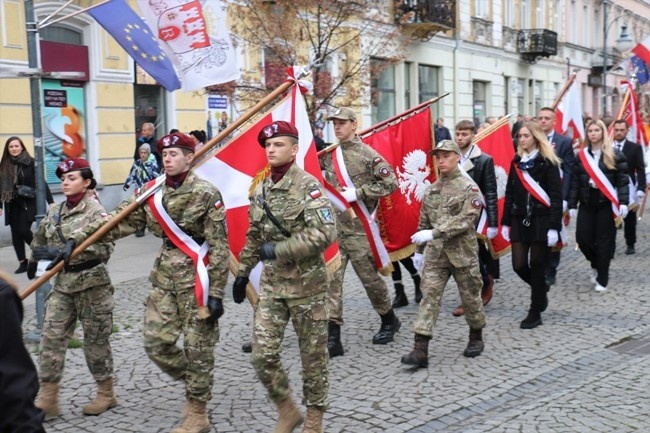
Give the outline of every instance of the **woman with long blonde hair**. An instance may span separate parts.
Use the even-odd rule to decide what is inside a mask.
[[[558,243],[562,220],[562,188],[560,174],[560,161],[551,146],[546,135],[536,122],[525,122],[518,131],[518,150],[512,162],[506,188],[504,210],[502,218],[502,236],[511,242],[513,270],[531,287],[531,299],[528,315],[520,324],[521,329],[532,329],[542,324],[541,313],[546,310],[548,303],[547,293],[549,288],[545,281],[545,275],[550,249]]]
[[[617,221],[626,216],[628,212],[629,197],[627,164],[624,154],[614,149],[608,135],[606,125],[600,120],[592,120],[587,126],[585,143],[577,158],[568,202],[569,211],[572,218],[577,216],[576,239],[580,249],[590,263],[592,270],[591,282],[597,292],[607,291],[610,263],[614,246]]]

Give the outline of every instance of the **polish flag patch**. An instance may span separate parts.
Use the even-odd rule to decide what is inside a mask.
[[[214,205],[215,207],[215,209],[220,209],[223,205],[222,199],[221,201],[220,199],[216,201]]]
[[[317,199],[317,198],[321,197],[322,194],[320,190],[317,189],[312,191],[309,194],[312,199]]]

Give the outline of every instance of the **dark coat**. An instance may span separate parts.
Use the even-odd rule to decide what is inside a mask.
[[[576,167],[572,178],[571,187],[568,203],[569,209],[576,209],[578,203],[591,207],[597,207],[605,204],[610,203],[609,199],[598,190],[590,187],[589,182],[590,178],[582,163],[581,159],[577,156],[576,161]],[[629,201],[629,184],[627,164],[623,153],[615,150],[615,170],[608,169],[603,160],[602,153],[598,163],[599,168],[617,191],[619,203],[623,205],[628,205]],[[588,151],[591,153],[591,146]]]
[[[21,325],[23,317],[23,311],[22,304],[17,294],[9,284],[0,278],[0,346],[3,350],[0,350],[0,433],[11,433],[15,432],[28,433],[36,433],[45,432],[42,423],[44,416],[43,412],[34,406],[34,400],[39,389],[37,372],[33,362],[23,343]]]
[[[645,166],[642,146],[629,140],[626,140],[623,146],[622,151],[626,158],[628,172],[634,183],[639,191],[645,191],[646,187],[646,181]]]
[[[550,229],[561,230],[562,218],[562,189],[559,169],[539,154],[536,158],[534,167],[528,171],[531,176],[550,197],[550,207],[546,206],[531,195],[519,179],[515,168],[522,158],[516,154],[511,165],[506,187],[504,207],[504,213],[501,221],[501,225],[512,226],[512,216],[518,216],[525,217],[528,213],[528,207],[530,206],[530,217],[548,217],[548,226],[546,230]]]
[[[487,210],[488,223],[488,227],[498,227],[498,197],[495,170],[493,158],[485,153],[481,153],[478,157],[469,157],[474,167],[467,172],[477,185],[485,198]]]
[[[156,159],[159,168],[163,168],[162,162],[162,158],[158,151],[156,138],[152,134],[148,139],[144,139],[144,137],[141,137],[136,140],[134,155],[134,161],[138,161],[140,158],[139,150],[141,145],[145,143],[149,144],[151,153]]]
[[[33,222],[36,218],[37,208],[37,203],[36,198],[25,198],[15,195],[11,202],[0,203],[0,208],[4,208],[5,220],[5,225],[15,225],[21,221]],[[19,168],[17,184],[30,186],[36,189],[35,170],[34,160],[32,158],[32,162],[27,166]],[[46,186],[46,199],[49,204],[53,203],[53,198],[48,186]]]
[[[552,139],[551,144],[554,149],[557,156],[562,160],[561,167],[563,175],[562,178],[562,199],[568,201],[569,194],[571,186],[571,179],[575,166],[575,155],[573,151],[572,139],[554,132]]]
[[[449,129],[446,127],[438,127],[438,125],[434,125],[434,132],[435,142],[437,143],[445,139],[447,139],[451,140],[452,138]]]

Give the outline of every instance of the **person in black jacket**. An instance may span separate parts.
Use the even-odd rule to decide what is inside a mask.
[[[599,292],[606,291],[609,277],[609,269],[616,233],[616,224],[620,224],[621,218],[627,217],[629,198],[629,184],[627,164],[623,153],[614,149],[608,136],[605,124],[599,120],[592,120],[587,127],[585,145],[578,155],[576,166],[572,179],[568,205],[571,218],[577,215],[576,240],[585,257],[591,263],[593,289]],[[607,182],[601,182],[597,171],[601,172]],[[578,202],[580,206],[577,213]]]
[[[160,155],[157,151],[157,141],[155,135],[155,128],[153,123],[144,122],[141,127],[140,135],[136,141],[134,155],[134,161],[140,160],[140,155],[139,151],[142,144],[149,144],[152,154],[156,159],[159,168],[163,169],[162,159]]]
[[[36,188],[34,159],[30,156],[21,139],[15,135],[7,139],[0,164],[0,215],[5,214],[5,225],[10,225],[13,246],[19,262],[19,266],[15,273],[22,273],[27,271],[28,262],[24,246],[31,243],[33,235],[31,225],[35,220],[37,209],[35,192]],[[24,185],[33,189],[34,193],[33,197],[22,196],[18,194],[17,185]],[[49,203],[53,203],[53,199],[48,187],[45,194]]]
[[[513,268],[522,280],[531,286],[531,301],[528,315],[520,324],[521,329],[532,329],[542,324],[541,313],[547,308],[548,302],[547,293],[549,288],[544,279],[550,248],[557,244],[562,222],[562,187],[559,170],[560,162],[539,124],[528,121],[521,126],[518,135],[518,150],[512,162],[505,192],[504,214],[501,221],[503,238],[511,242]]]
[[[476,183],[485,199],[488,223],[487,235],[488,239],[493,239],[498,233],[498,196],[494,162],[491,156],[483,153],[477,145],[472,144],[475,129],[472,120],[460,120],[455,127],[455,141],[461,152],[460,165],[465,171]],[[494,279],[499,277],[499,264],[498,259],[493,259],[484,242],[479,240],[479,264],[483,281],[481,296],[483,305],[487,305],[492,298]],[[464,309],[461,304],[453,312],[454,317],[464,315]]]
[[[644,156],[642,147],[638,144],[627,139],[628,129],[627,121],[620,119],[614,122],[613,132],[614,136],[613,148],[620,151],[625,155],[630,179],[630,185],[634,186],[636,197],[629,197],[630,203],[640,204],[645,194],[646,188],[646,180]],[[630,208],[627,216],[624,220],[624,235],[627,247],[625,253],[629,255],[635,253],[637,215],[636,211]]]
[[[23,307],[15,286],[9,279],[7,275],[0,271],[0,345],[1,349],[0,354],[0,433],[45,433],[42,423],[45,414],[33,404],[39,388],[38,378],[35,366],[23,342],[22,333]]]

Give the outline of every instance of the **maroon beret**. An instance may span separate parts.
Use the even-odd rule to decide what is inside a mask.
[[[282,136],[289,136],[298,139],[298,131],[296,127],[291,123],[286,121],[276,121],[262,128],[258,135],[258,141],[261,146],[265,148],[265,143],[267,139]]]
[[[157,146],[159,154],[163,155],[162,154],[162,150],[166,148],[170,148],[174,147],[187,149],[193,152],[195,151],[195,143],[193,139],[189,136],[180,132],[176,132],[171,134],[163,136],[158,142]]]
[[[60,179],[62,178],[63,174],[73,171],[78,171],[84,169],[90,169],[90,165],[86,159],[80,158],[69,158],[59,163],[55,172],[56,176]]]

